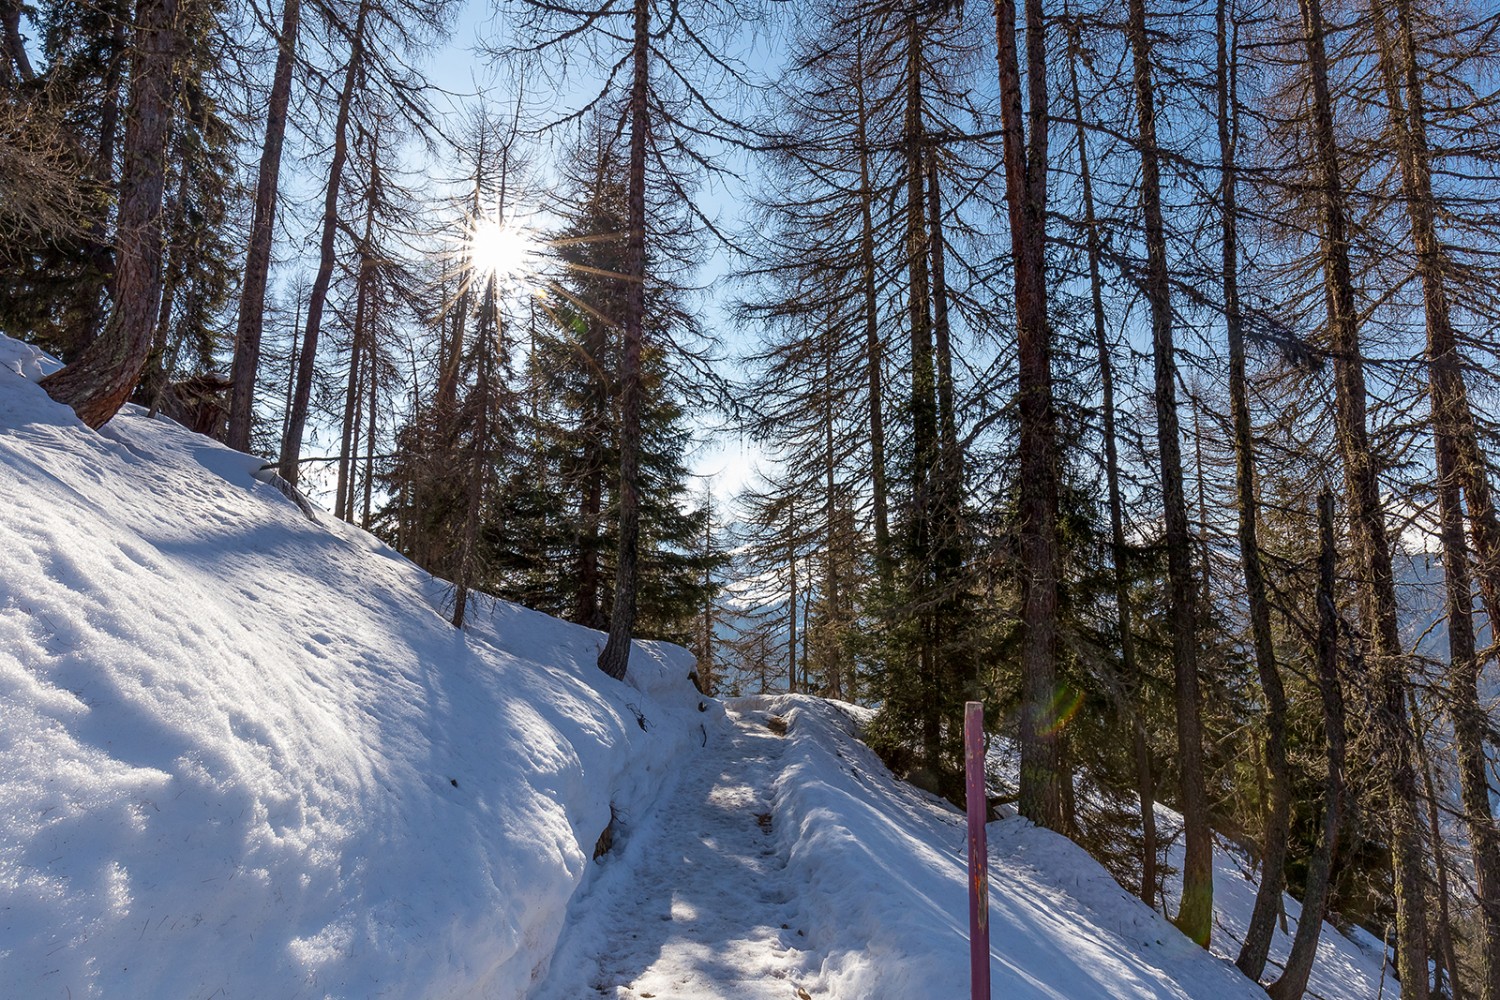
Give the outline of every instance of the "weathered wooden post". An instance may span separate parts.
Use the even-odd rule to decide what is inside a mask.
[[[982,702],[966,702],[964,724],[969,874],[971,977],[972,1000],[990,1000],[990,980],[988,906],[987,847],[986,835],[987,803]]]

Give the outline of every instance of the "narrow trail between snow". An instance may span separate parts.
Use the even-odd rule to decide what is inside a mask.
[[[787,741],[767,727],[772,714],[748,701],[726,703],[728,723],[709,731],[705,748],[684,758],[678,784],[650,814],[625,827],[630,842],[586,892],[588,920],[569,924],[548,975],[532,1000],[576,1000],[588,997],[675,1000],[796,1000],[807,995],[797,982],[806,969],[805,938],[796,924],[796,894],[786,881],[785,865],[772,824],[772,789]]]

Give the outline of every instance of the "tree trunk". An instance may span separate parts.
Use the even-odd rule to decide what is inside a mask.
[[[183,269],[173,266],[173,252],[164,245],[163,278],[152,346],[136,392],[136,401],[147,406],[154,417],[176,364],[177,352],[174,347],[169,354],[171,335],[171,323]],[[178,224],[188,197],[189,172],[184,164],[179,167],[178,187],[174,198],[167,201],[163,209],[163,218]],[[169,229],[164,220],[164,233]]]
[[[371,263],[369,252],[374,230],[376,176],[372,149],[372,172],[370,195],[367,199],[362,242],[359,250],[355,313],[351,341],[336,489],[335,517],[352,523],[354,500],[353,472],[359,433],[359,405],[365,340],[367,336],[369,279]]]
[[[1335,599],[1335,569],[1336,547],[1332,493],[1325,489],[1318,500],[1320,550],[1317,601],[1319,615],[1317,659],[1317,676],[1321,699],[1328,772],[1325,787],[1325,801],[1320,840],[1309,862],[1301,913],[1293,943],[1282,975],[1266,989],[1272,1000],[1299,1000],[1303,996],[1316,955],[1336,855],[1343,810],[1346,732],[1344,705],[1339,675],[1338,636],[1339,622]]]
[[[1182,875],[1182,901],[1175,921],[1184,934],[1206,948],[1212,928],[1212,841],[1204,776],[1197,652],[1196,598],[1191,560],[1192,543],[1186,510],[1177,409],[1175,351],[1165,236],[1160,200],[1160,174],[1150,56],[1144,0],[1129,0],[1127,30],[1133,58],[1133,81],[1137,106],[1142,173],[1141,193],[1147,255],[1146,297],[1150,306],[1155,379],[1154,394],[1169,580],[1168,620],[1172,637],[1181,798],[1186,846]]]
[[[1045,273],[1045,228],[1048,112],[1045,72],[1045,20],[1040,0],[1026,0],[1029,122],[1023,114],[1014,0],[996,0],[997,52],[1007,204],[1011,235],[1017,322],[1020,435],[1022,606],[1022,700],[1020,723],[1021,760],[1018,811],[1037,824],[1059,831],[1066,829],[1063,783],[1069,779],[1062,769],[1060,741],[1054,718],[1059,566],[1057,528],[1059,481]]]
[[[1397,626],[1397,610],[1390,551],[1376,467],[1367,429],[1366,396],[1342,182],[1334,130],[1321,0],[1300,0],[1313,102],[1314,177],[1322,195],[1324,222],[1322,253],[1328,312],[1329,344],[1334,363],[1336,433],[1344,471],[1356,576],[1360,579],[1363,631],[1370,637],[1379,766],[1384,778],[1393,857],[1398,943],[1398,968],[1406,1000],[1426,1000],[1428,993],[1426,950],[1427,926],[1423,885],[1425,870],[1419,824],[1415,811],[1416,784],[1413,769],[1413,741],[1406,709],[1405,663]]]
[[[601,579],[599,564],[600,528],[603,492],[603,477],[602,458],[597,455],[585,455],[584,480],[580,494],[579,527],[575,565],[578,584],[578,591],[574,614],[576,622],[591,628],[599,629],[604,627],[600,593]]]
[[[1404,195],[1424,296],[1431,413],[1449,641],[1448,700],[1458,758],[1458,776],[1480,905],[1482,945],[1478,948],[1480,1000],[1500,1000],[1500,838],[1491,804],[1483,741],[1487,722],[1477,688],[1481,663],[1476,646],[1470,556],[1464,533],[1463,487],[1468,486],[1471,511],[1478,509],[1476,539],[1484,540],[1488,526],[1482,523],[1482,505],[1489,499],[1487,473],[1482,460],[1465,459],[1465,451],[1477,452],[1477,439],[1467,397],[1445,283],[1449,262],[1435,225],[1437,206],[1432,186],[1424,90],[1420,76],[1409,0],[1394,0],[1400,49],[1391,45],[1384,2],[1372,0],[1371,9],[1400,157]],[[1491,622],[1499,609],[1490,604]],[[1434,841],[1434,852],[1441,852],[1441,842]]]
[[[1417,763],[1422,778],[1427,825],[1432,846],[1437,896],[1437,923],[1434,943],[1438,954],[1434,967],[1435,974],[1433,994],[1443,996],[1443,974],[1448,974],[1450,1000],[1463,1000],[1460,971],[1454,946],[1449,904],[1451,898],[1448,855],[1441,826],[1438,793],[1429,756],[1426,751],[1427,736],[1414,692],[1409,694],[1409,709],[1416,728]]]
[[[888,591],[893,581],[893,564],[889,526],[883,402],[883,354],[879,323],[877,276],[873,214],[873,192],[869,159],[868,112],[863,84],[863,37],[857,55],[855,96],[857,101],[857,141],[860,173],[860,201],[861,223],[860,254],[868,386],[873,513],[876,569],[881,583]]]
[[[788,602],[788,687],[789,693],[798,693],[797,658],[798,622],[797,618],[798,602],[797,558],[795,544],[796,525],[793,519],[788,526],[788,565],[789,579]]]
[[[95,212],[81,248],[91,269],[80,281],[80,311],[72,326],[68,361],[75,357],[99,335],[106,321],[106,303],[116,295],[114,287],[116,261],[120,248],[111,244],[108,231],[109,216],[107,209]],[[92,182],[102,191],[111,191],[115,177],[115,151],[119,133],[121,75],[129,44],[126,5],[123,1],[110,5],[112,26],[105,73],[102,85],[103,103],[100,109],[99,139],[92,167]],[[170,136],[163,138],[164,149],[169,148]]]
[[[29,83],[35,79],[35,72],[30,62],[20,30],[21,0],[0,0],[0,26],[3,26],[5,51],[7,58],[0,61],[8,66],[14,66],[14,73],[20,83]]]
[[[1142,683],[1134,640],[1133,619],[1126,562],[1128,550],[1123,525],[1123,504],[1120,488],[1113,363],[1102,296],[1101,249],[1075,56],[1069,56],[1069,70],[1079,153],[1079,176],[1084,207],[1085,242],[1089,273],[1094,340],[1099,365],[1107,495],[1110,513],[1113,578],[1120,640],[1122,681],[1117,699],[1120,717],[1131,727],[1139,812],[1142,825],[1142,874],[1137,894],[1146,905],[1155,907],[1157,881],[1157,834],[1155,816],[1155,781],[1147,735],[1139,710],[1126,699],[1125,687]]]
[[[121,179],[115,273],[115,305],[103,333],[66,367],[42,380],[41,384],[53,398],[72,407],[84,424],[97,429],[113,417],[134,390],[152,345],[162,283],[162,206],[166,167],[166,142],[172,122],[172,61],[177,42],[178,0],[142,0],[138,8],[130,88],[130,106],[125,139],[125,160]]]
[[[323,313],[335,265],[335,246],[339,223],[339,197],[348,151],[348,128],[354,94],[363,74],[365,27],[372,0],[361,0],[351,36],[351,50],[339,98],[334,133],[334,143],[323,215],[319,266],[311,290],[287,429],[281,444],[280,475],[294,486],[298,480],[301,447],[310,404],[310,398]]]
[[[964,471],[963,455],[958,442],[951,339],[945,264],[946,248],[943,232],[938,147],[934,145],[928,149],[925,165],[928,219],[927,223],[933,309],[934,359],[937,395],[939,462],[939,509],[944,530],[956,530]],[[944,538],[942,544],[951,545],[956,539]]]
[[[641,357],[644,328],[646,264],[645,233],[646,154],[649,130],[648,79],[650,52],[650,5],[648,0],[635,0],[631,92],[629,102],[630,151],[628,163],[626,285],[620,377],[620,470],[617,561],[614,599],[608,638],[597,662],[601,670],[617,680],[625,677],[637,609],[637,585],[640,504],[639,459],[641,440]]]
[[[938,473],[938,420],[934,370],[933,337],[924,180],[925,136],[922,89],[922,30],[915,12],[905,17],[906,52],[903,142],[905,181],[905,260],[908,276],[908,326],[910,350],[910,407],[913,449],[911,498],[905,541],[909,573],[914,582],[907,598],[917,623],[917,674],[921,688],[921,735],[925,765],[934,776],[944,775],[941,745],[942,699],[931,607],[933,571],[935,478]]]
[[[492,412],[497,389],[494,370],[494,343],[498,339],[497,323],[496,280],[492,274],[488,279],[481,307],[476,348],[475,382],[464,404],[466,408],[476,406],[465,471],[467,478],[464,515],[459,532],[454,571],[455,606],[452,624],[457,628],[463,628],[469,593],[477,575],[478,541],[487,495],[487,485],[491,476],[495,457],[490,446]]]
[[[360,525],[367,532],[371,527],[372,513],[374,466],[377,434],[378,398],[378,380],[377,345],[372,330],[365,333],[368,394],[368,413],[365,430],[366,438],[363,483],[363,498]],[[350,512],[352,518],[352,501]]]
[[[823,429],[824,433],[824,486],[825,494],[824,515],[826,536],[824,558],[824,610],[823,621],[824,645],[827,656],[824,688],[827,696],[836,699],[844,699],[840,626],[842,621],[840,579],[837,571],[840,546],[845,540],[839,532],[834,425],[834,331],[831,326],[826,332],[827,344],[824,351]]]
[[[1238,291],[1237,185],[1234,68],[1227,13],[1228,0],[1217,0],[1217,91],[1222,203],[1222,277],[1226,331],[1229,353],[1229,382],[1235,455],[1239,545],[1256,665],[1266,705],[1267,744],[1266,755],[1271,778],[1269,808],[1266,813],[1259,884],[1251,918],[1235,965],[1251,980],[1258,981],[1263,971],[1281,909],[1291,804],[1291,784],[1286,745],[1287,702],[1276,654],[1259,544],[1254,437],[1248,398],[1244,331]]]
[[[299,26],[301,0],[285,0],[281,28],[277,41],[278,53],[267,110],[267,121],[257,180],[250,235],[236,325],[227,444],[240,451],[248,451],[253,423],[253,396],[258,369],[282,154]]]

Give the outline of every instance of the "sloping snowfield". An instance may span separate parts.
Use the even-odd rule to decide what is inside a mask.
[[[0,998],[575,998],[600,997],[948,1000],[968,995],[962,816],[892,777],[856,736],[858,710],[804,697],[703,701],[686,680],[692,660],[678,648],[638,644],[627,683],[612,682],[593,666],[602,636],[508,604],[484,602],[464,633],[445,622],[446,588],[367,535],[322,515],[314,522],[254,474],[260,463],[131,407],[95,434],[33,384],[50,363],[23,345],[0,337]],[[997,998],[1263,998],[1224,960],[1193,947],[1070,842],[1013,818],[992,824],[992,967]],[[1319,991],[1328,1000],[1374,998],[1380,967],[1343,938],[1332,938]],[[1246,883],[1227,861],[1221,872],[1221,927],[1232,932]],[[614,846],[598,863],[590,858],[614,810]]]
[[[260,463],[131,407],[95,434],[16,372],[38,373],[37,359],[13,340],[0,344],[0,606],[0,997],[15,998],[521,997],[550,955],[570,899],[616,806],[644,812],[702,721],[684,650],[647,646],[632,656],[633,685],[613,682],[594,667],[599,635],[511,605],[497,603],[462,634],[444,621],[445,588],[366,534],[323,516],[314,524],[276,490],[251,478]]]

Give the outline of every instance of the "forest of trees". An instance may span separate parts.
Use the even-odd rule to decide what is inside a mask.
[[[1285,889],[1316,911],[1387,934],[1405,997],[1500,1000],[1500,843],[1495,619],[1500,615],[1500,395],[1500,9],[1467,0],[996,1],[812,0],[471,0],[0,0],[0,332],[41,345],[66,363],[43,387],[95,428],[133,401],[263,457],[285,490],[312,494],[448,582],[457,628],[488,593],[602,630],[600,669],[624,677],[632,636],[682,642],[709,693],[797,690],[877,707],[865,736],[899,774],[958,802],[962,703],[985,700],[991,727],[1015,747],[1017,809],[1079,842],[1198,943],[1210,942],[1214,833],[1255,859],[1261,890],[1237,966],[1279,1000],[1304,996],[1320,923],[1302,920],[1286,966],[1267,960]],[[728,498],[690,471],[709,433],[736,436],[763,459],[752,482]],[[1182,813],[1181,898],[1164,897],[1168,840],[1150,805],[1160,800]],[[458,59],[489,84],[456,94],[432,69]]]

